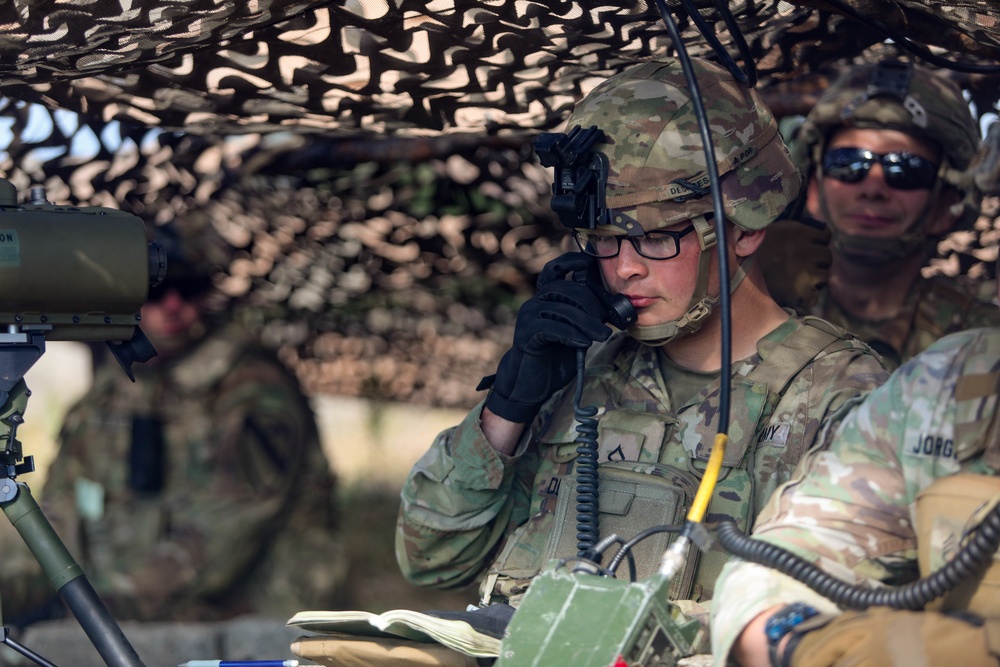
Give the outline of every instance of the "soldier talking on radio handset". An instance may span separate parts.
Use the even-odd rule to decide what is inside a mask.
[[[459,425],[440,434],[405,482],[397,531],[397,558],[407,579],[419,585],[445,588],[481,580],[482,603],[507,602],[515,606],[548,558],[575,556],[572,489],[577,462],[574,422],[575,350],[588,348],[583,404],[598,406],[601,491],[638,476],[652,491],[642,497],[672,497],[677,501],[650,505],[638,502],[618,515],[601,513],[601,535],[614,532],[627,537],[653,525],[675,523],[683,517],[716,432],[719,382],[733,377],[731,443],[710,511],[734,518],[748,531],[751,518],[812,444],[826,416],[850,398],[871,390],[886,378],[883,367],[862,342],[823,321],[795,319],[770,298],[755,258],[768,226],[799,193],[800,180],[765,103],[722,68],[707,61],[694,61],[714,139],[727,222],[727,250],[731,267],[733,366],[721,374],[718,261],[703,146],[682,67],[670,58],[633,66],[599,85],[577,105],[566,127],[599,128],[607,140],[593,145],[609,162],[604,194],[608,213],[594,229],[575,230],[579,250],[556,258],[543,269],[535,296],[520,309],[511,348],[500,361],[495,377],[484,379],[490,393]],[[726,554],[714,550],[689,563],[672,595],[681,600],[707,601]],[[638,313],[635,323],[618,332],[604,324],[607,308],[597,288],[566,276],[586,270],[611,293],[625,296]],[[654,571],[663,545],[655,542],[636,550],[639,579]]]

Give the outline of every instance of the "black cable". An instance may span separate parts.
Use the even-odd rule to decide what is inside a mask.
[[[746,536],[732,521],[719,522],[716,527],[716,537],[727,551],[748,561],[776,569],[802,583],[842,607],[855,610],[863,610],[873,606],[884,606],[896,609],[918,610],[982,571],[991,562],[1000,544],[1000,504],[988,513],[964,547],[945,565],[926,577],[901,586],[874,588],[849,583],[832,576],[811,563],[782,547]]]
[[[755,86],[757,81],[756,65],[750,53],[749,48],[740,30],[726,4],[716,0],[716,6],[735,42],[747,69],[746,73],[738,67],[735,61],[715,35],[691,0],[681,0],[681,4],[721,62],[738,81],[751,88]]]
[[[697,119],[705,153],[714,214],[714,225],[716,231],[720,281],[719,303],[721,326],[721,356],[720,397],[718,414],[719,424],[719,433],[728,433],[730,406],[730,388],[729,375],[731,367],[731,329],[728,258],[724,210],[719,183],[719,175],[706,113],[697,79],[689,56],[681,38],[678,28],[666,5],[664,0],[655,1],[676,48],[678,60],[682,67],[688,85],[694,111]]]
[[[630,581],[635,581],[635,574],[633,561],[633,557],[631,551],[639,542],[653,535],[665,532],[679,533],[682,529],[682,525],[661,525],[652,527],[641,532],[623,544],[606,568],[614,574],[621,562],[622,558],[628,557],[630,565]]]
[[[577,459],[575,465],[576,480],[577,540],[577,557],[586,559],[592,557],[592,552],[599,536],[599,524],[598,423],[594,417],[599,409],[595,406],[581,406],[584,381],[586,349],[578,349],[576,354],[577,366],[577,378],[574,402],[574,411],[577,422]]]
[[[595,561],[599,561],[603,559],[603,554],[611,545],[615,544],[622,545],[612,561],[613,565],[605,568],[606,576],[613,577],[623,557],[627,558],[627,562],[629,567],[629,580],[635,583],[637,575],[636,563],[633,555],[631,552],[629,545],[636,541],[634,537],[629,543],[615,533],[605,538],[594,548]]]
[[[948,60],[913,42],[906,37],[894,32],[875,17],[866,15],[841,0],[825,0],[828,4],[835,7],[840,12],[878,31],[904,49],[930,63],[937,66],[959,72],[977,74],[1000,74],[1000,65],[984,65]]]
[[[751,88],[755,87],[758,79],[756,63],[748,45],[732,13],[726,0],[716,0],[716,7],[727,27],[737,47],[746,70],[743,75],[745,84]]]

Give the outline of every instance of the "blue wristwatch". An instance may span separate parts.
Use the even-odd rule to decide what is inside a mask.
[[[782,638],[803,622],[819,613],[816,609],[804,603],[797,602],[785,606],[779,610],[767,620],[765,627],[765,633],[768,644],[769,657],[772,667],[782,667],[777,651],[778,645]]]

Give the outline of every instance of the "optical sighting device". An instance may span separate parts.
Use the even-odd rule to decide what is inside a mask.
[[[157,354],[139,328],[140,308],[147,298],[149,287],[160,283],[166,275],[166,254],[161,245],[148,242],[143,220],[117,209],[54,205],[46,200],[43,188],[32,188],[27,202],[19,204],[15,186],[5,178],[0,181],[0,303],[0,507],[34,554],[54,589],[69,607],[107,665],[115,667],[142,667],[142,662],[38,506],[26,484],[16,481],[17,476],[35,469],[31,456],[24,457],[17,435],[30,393],[22,377],[43,354],[46,340],[105,342],[133,382],[132,363],[146,361]],[[0,642],[40,664],[51,664],[9,636],[3,627]]]

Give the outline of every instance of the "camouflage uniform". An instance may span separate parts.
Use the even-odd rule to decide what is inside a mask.
[[[801,182],[764,101],[719,65],[696,59],[691,63],[699,82],[719,171],[718,183],[709,183],[705,153],[687,80],[678,61],[664,58],[633,66],[597,85],[577,106],[567,122],[566,140],[601,129],[595,143],[596,174],[607,170],[604,205],[593,213],[593,229],[581,224],[580,201],[558,207],[584,254],[602,258],[605,280],[618,260],[597,247],[612,237],[628,237],[637,255],[659,262],[639,250],[641,241],[668,237],[656,231],[686,221],[699,243],[689,243],[693,283],[684,312],[638,319],[612,336],[600,318],[607,310],[583,284],[566,280],[558,258],[545,266],[536,295],[520,310],[512,347],[501,360],[488,397],[459,426],[441,433],[405,481],[397,530],[397,559],[407,579],[421,586],[462,586],[482,576],[482,603],[519,602],[531,580],[550,559],[571,558],[581,552],[573,525],[582,473],[599,475],[600,538],[612,533],[628,540],[649,527],[683,523],[719,428],[720,374],[732,383],[731,418],[724,469],[708,509],[710,515],[732,517],[747,531],[757,511],[811,446],[826,417],[849,398],[872,389],[887,378],[880,360],[856,337],[817,318],[788,319],[761,289],[754,255],[726,248],[740,259],[726,287],[768,309],[769,333],[755,336],[756,353],[716,373],[693,373],[672,364],[666,350],[685,335],[713,341],[719,334],[702,326],[710,320],[720,293],[709,285],[718,239],[710,187],[718,187],[725,221],[753,234],[770,225],[799,193]],[[713,551],[688,561],[670,593],[689,613],[700,614],[696,601],[708,599],[726,553]],[[575,420],[574,348],[588,350],[581,406],[594,406],[596,452],[578,452],[589,434],[580,435]],[[636,578],[651,575],[670,539],[664,532],[635,545]],[[497,442],[513,455],[499,454],[484,434],[480,420],[487,405],[492,426],[527,425],[518,442]],[[742,309],[741,323],[758,316],[752,308]],[[616,576],[627,577],[629,567],[620,567]]]
[[[251,612],[287,616],[304,608],[323,608],[335,603],[334,591],[344,568],[334,540],[334,485],[327,461],[319,445],[314,417],[294,378],[275,357],[233,325],[205,336],[188,352],[135,367],[135,384],[111,361],[98,368],[92,390],[66,415],[59,448],[39,497],[43,509],[116,617],[164,620],[207,620]],[[162,424],[163,460],[130,472],[130,459],[140,448],[132,446],[133,430],[157,421]],[[17,598],[41,593],[24,579],[12,583],[13,596],[4,588],[3,607],[8,616],[29,612],[33,601]],[[161,470],[162,480],[149,479]]]
[[[516,604],[526,585],[549,557],[573,557],[577,550],[559,539],[557,503],[573,496],[567,490],[577,456],[573,406],[574,382],[546,402],[512,457],[500,456],[488,443],[479,426],[481,405],[456,427],[443,432],[413,468],[403,488],[396,556],[408,580],[423,586],[446,587],[464,585],[488,570],[483,592],[493,600],[508,598]],[[746,530],[775,487],[789,477],[797,461],[810,447],[825,418],[849,398],[872,389],[886,378],[882,367],[861,342],[842,331],[829,336],[818,355],[801,360],[781,379],[759,377],[755,371],[769,367],[762,360],[792,357],[802,334],[815,328],[791,318],[758,342],[758,355],[734,365],[730,436],[723,473],[708,511],[713,516],[732,516]],[[684,404],[673,405],[661,368],[660,352],[621,332],[589,352],[582,405],[599,405],[600,465],[662,478],[665,485],[687,494],[680,504],[689,503],[700,478],[714,434],[718,431],[718,375]],[[673,592],[675,598],[708,599],[725,554],[715,550],[703,556]],[[682,521],[686,505],[672,516],[642,517],[636,529]],[[506,549],[497,557],[497,551],[511,534]],[[828,324],[815,323],[824,331],[835,331]]]
[[[1000,366],[1000,329],[990,328],[957,333],[940,340],[895,372],[887,383],[862,399],[850,402],[827,429],[832,443],[807,455],[794,479],[778,490],[759,519],[754,536],[792,550],[836,576],[850,580],[902,583],[918,577],[914,506],[918,494],[937,479],[958,473],[997,475],[1000,470],[996,417],[997,413],[996,369]],[[783,603],[802,600],[824,612],[837,613],[836,606],[798,582],[771,569],[735,559],[726,565],[717,583],[712,613],[713,651],[716,665],[722,665],[744,625],[764,610]],[[945,545],[931,544],[940,561]]]
[[[863,320],[847,313],[831,298],[828,289],[821,290],[817,303],[810,312],[850,331],[866,341],[881,357],[891,372],[945,335],[969,329],[1000,325],[1000,312],[994,304],[983,302],[954,279],[943,276],[918,279],[905,305],[895,317],[877,322]]]

